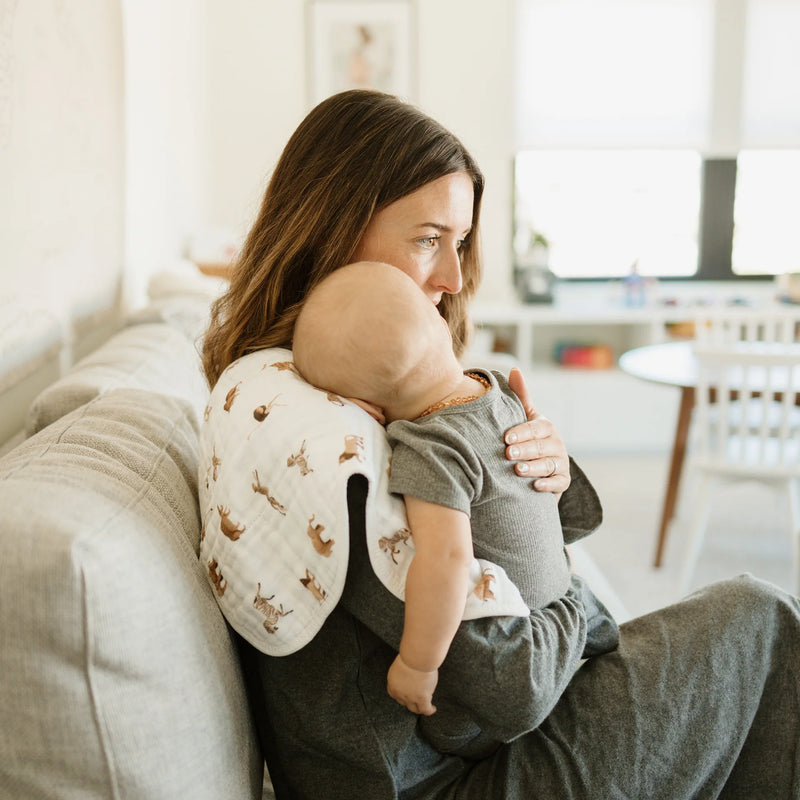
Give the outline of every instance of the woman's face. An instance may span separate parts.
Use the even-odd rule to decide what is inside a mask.
[[[372,218],[356,250],[354,261],[383,261],[399,268],[411,278],[436,305],[444,293],[457,294],[462,288],[460,249],[471,230],[474,198],[472,180],[466,172],[457,172],[435,180],[377,212]]]

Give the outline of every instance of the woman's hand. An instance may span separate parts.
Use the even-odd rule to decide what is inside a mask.
[[[515,472],[521,476],[534,478],[533,487],[538,491],[555,493],[560,496],[570,485],[569,460],[566,447],[551,421],[537,412],[532,402],[524,379],[519,369],[512,367],[508,379],[509,385],[519,398],[526,412],[527,422],[510,428],[505,434],[506,450],[506,457],[515,463]]]

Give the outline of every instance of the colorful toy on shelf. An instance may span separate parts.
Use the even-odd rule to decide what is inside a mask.
[[[557,363],[562,366],[589,369],[610,369],[614,364],[614,356],[611,347],[605,344],[583,344],[564,342],[560,342],[555,346],[554,357]]]

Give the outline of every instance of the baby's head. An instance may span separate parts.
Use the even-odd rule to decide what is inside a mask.
[[[393,266],[377,262],[357,262],[340,268],[324,279],[307,297],[295,326],[293,342],[294,362],[299,372],[309,383],[342,396],[363,399],[382,408],[388,420],[415,416],[440,397],[441,388],[461,376],[461,369],[453,352],[449,329],[436,308],[411,278]]]

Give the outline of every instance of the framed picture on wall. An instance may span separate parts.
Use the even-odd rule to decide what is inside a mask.
[[[312,105],[337,92],[353,88],[370,88],[391,93],[410,101],[414,101],[415,65],[415,52],[413,31],[413,3],[409,0],[310,0],[307,4],[309,98]]]

